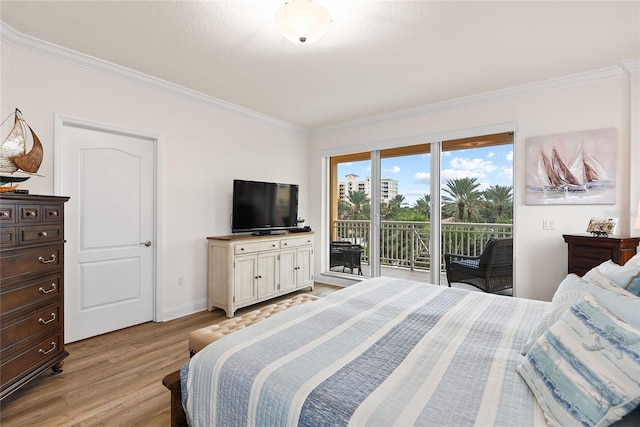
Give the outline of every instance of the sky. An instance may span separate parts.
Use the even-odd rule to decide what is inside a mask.
[[[450,179],[469,177],[476,178],[480,184],[479,191],[494,185],[513,186],[513,145],[505,145],[450,151],[444,151],[442,159],[442,170],[441,177],[443,183]],[[430,193],[430,154],[387,158],[382,159],[382,170],[381,174],[383,179],[394,179],[398,181],[399,194],[403,195],[408,206],[412,206],[417,200]],[[344,163],[338,165],[338,178],[340,182],[345,181],[345,176],[352,173],[358,175],[361,181],[370,175],[370,162],[365,160],[360,162]]]

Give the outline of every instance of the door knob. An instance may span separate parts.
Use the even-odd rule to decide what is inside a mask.
[[[146,246],[146,247],[150,247],[152,244],[152,242],[150,241],[146,241],[142,243],[139,244],[142,244]]]

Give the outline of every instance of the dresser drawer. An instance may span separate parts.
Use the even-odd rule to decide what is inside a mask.
[[[266,241],[250,242],[244,243],[240,243],[236,244],[234,252],[236,255],[249,253],[260,252],[271,250],[278,250],[278,240],[268,240]]]
[[[42,225],[23,227],[18,227],[18,245],[59,242],[63,240],[63,228],[62,224],[42,224]]]
[[[62,255],[63,247],[61,243],[57,245],[50,245],[39,247],[7,251],[3,252],[0,261],[0,271],[2,271],[2,279],[3,281],[12,277],[19,276],[25,274],[33,274],[51,272],[60,269],[63,264]]]
[[[17,240],[16,227],[2,227],[0,230],[0,248],[4,249],[13,247],[17,245]]]
[[[603,247],[585,246],[575,245],[573,249],[573,253],[574,257],[593,260],[602,262],[601,260],[613,259],[614,249],[607,247]]]
[[[38,278],[8,285],[2,282],[2,287],[0,295],[0,306],[2,310],[2,315],[5,316],[23,308],[37,305],[41,305],[47,302],[61,297],[61,284],[62,282],[60,273],[43,278]]]
[[[26,373],[30,372],[60,356],[64,352],[61,334],[57,333],[40,339],[31,346],[23,348],[1,359],[0,376],[2,379],[2,390],[24,377]]]
[[[17,207],[13,204],[2,204],[0,207],[0,226],[3,226],[5,224],[14,224],[16,221],[16,211]]]
[[[62,326],[61,321],[61,309],[59,301],[58,302],[42,308],[28,312],[10,321],[6,321],[3,317],[2,326],[0,333],[0,341],[10,345],[3,345],[1,352],[2,358],[14,348],[21,345],[24,340],[36,340],[44,335],[49,335],[60,331]]]
[[[18,207],[18,214],[17,219],[19,223],[24,224],[32,223],[36,222],[40,222],[41,218],[41,205],[20,204]]]
[[[52,223],[54,222],[59,223],[63,223],[63,205],[42,205],[42,222],[48,222]]]

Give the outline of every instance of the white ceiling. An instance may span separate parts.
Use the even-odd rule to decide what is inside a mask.
[[[1,0],[0,19],[18,32],[135,70],[309,129],[313,129],[495,90],[618,65],[621,61],[640,58],[640,1],[531,1],[401,1],[315,0],[328,9],[333,21],[326,36],[314,44],[296,45],[283,38],[275,28],[273,15],[285,0],[190,1],[19,1]]]

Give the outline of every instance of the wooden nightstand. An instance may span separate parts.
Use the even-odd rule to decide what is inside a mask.
[[[594,237],[590,234],[578,234],[576,235],[563,235],[564,240],[568,245],[568,272],[582,276],[591,269],[605,261],[610,260],[620,265],[622,265],[636,254],[637,247],[640,241],[640,237],[624,237],[620,236]]]

